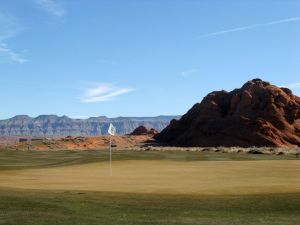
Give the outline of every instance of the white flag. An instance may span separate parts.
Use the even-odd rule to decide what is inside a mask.
[[[111,135],[115,135],[116,133],[116,129],[111,122],[108,129],[108,133]]]

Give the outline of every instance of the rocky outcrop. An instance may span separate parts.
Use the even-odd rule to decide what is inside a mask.
[[[155,129],[154,128],[148,129],[144,126],[140,126],[138,127],[131,133],[129,134],[132,135],[154,135],[158,134],[158,131]]]
[[[292,94],[291,90],[277,87],[259,79],[254,79],[244,84],[241,89],[236,89],[230,92],[222,91],[212,92],[205,97],[202,102],[196,104],[179,120],[174,119],[170,123],[162,132],[155,136],[157,140],[163,143],[174,146],[239,146],[243,147],[256,146],[300,146],[300,98]]]
[[[10,119],[4,120],[0,120],[0,136],[27,136],[44,137],[67,136],[69,135],[74,136],[88,136],[107,135],[107,132],[110,122],[116,127],[117,133],[121,135],[129,133],[139,126],[143,125],[148,128],[154,128],[157,130],[161,130],[166,127],[172,118],[179,118],[179,116],[169,116],[147,117],[120,117],[116,118],[98,117],[94,117],[87,119],[72,119],[66,116],[59,117],[55,115],[44,115],[33,118],[27,116],[16,116]]]

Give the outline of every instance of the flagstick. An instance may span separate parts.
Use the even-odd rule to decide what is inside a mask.
[[[108,133],[110,136],[109,135],[110,149],[110,176],[112,176],[112,143],[111,136],[112,136],[116,134],[116,129],[112,124],[111,122],[108,129]]]
[[[111,134],[110,136],[110,176],[112,176],[112,155],[111,142]]]

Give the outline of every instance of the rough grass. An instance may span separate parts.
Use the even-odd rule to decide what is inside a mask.
[[[300,194],[279,194],[220,196],[176,195],[130,194],[94,192],[53,192],[6,190],[0,190],[0,224],[7,225],[94,225],[102,224],[113,225],[149,224],[162,225],[177,224],[230,225],[285,225],[300,224]]]
[[[148,147],[143,147],[139,148],[142,150],[151,151],[181,151],[202,152],[211,152],[232,153],[240,153],[261,154],[269,154],[267,155],[274,154],[281,155],[285,154],[289,155],[295,155],[298,157],[300,154],[300,148],[298,147],[254,147],[256,146],[244,148],[240,147],[225,147],[221,146],[217,147],[171,147],[165,146],[167,147],[159,146],[146,146]]]

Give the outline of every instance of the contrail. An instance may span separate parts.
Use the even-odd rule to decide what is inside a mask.
[[[213,36],[220,35],[228,33],[236,32],[241,31],[247,30],[254,29],[258,27],[267,26],[278,24],[291,22],[298,21],[300,20],[300,17],[291,17],[293,18],[289,18],[275,21],[268,22],[266,23],[262,23],[251,25],[229,29],[216,32],[204,34],[199,37],[200,38]]]

